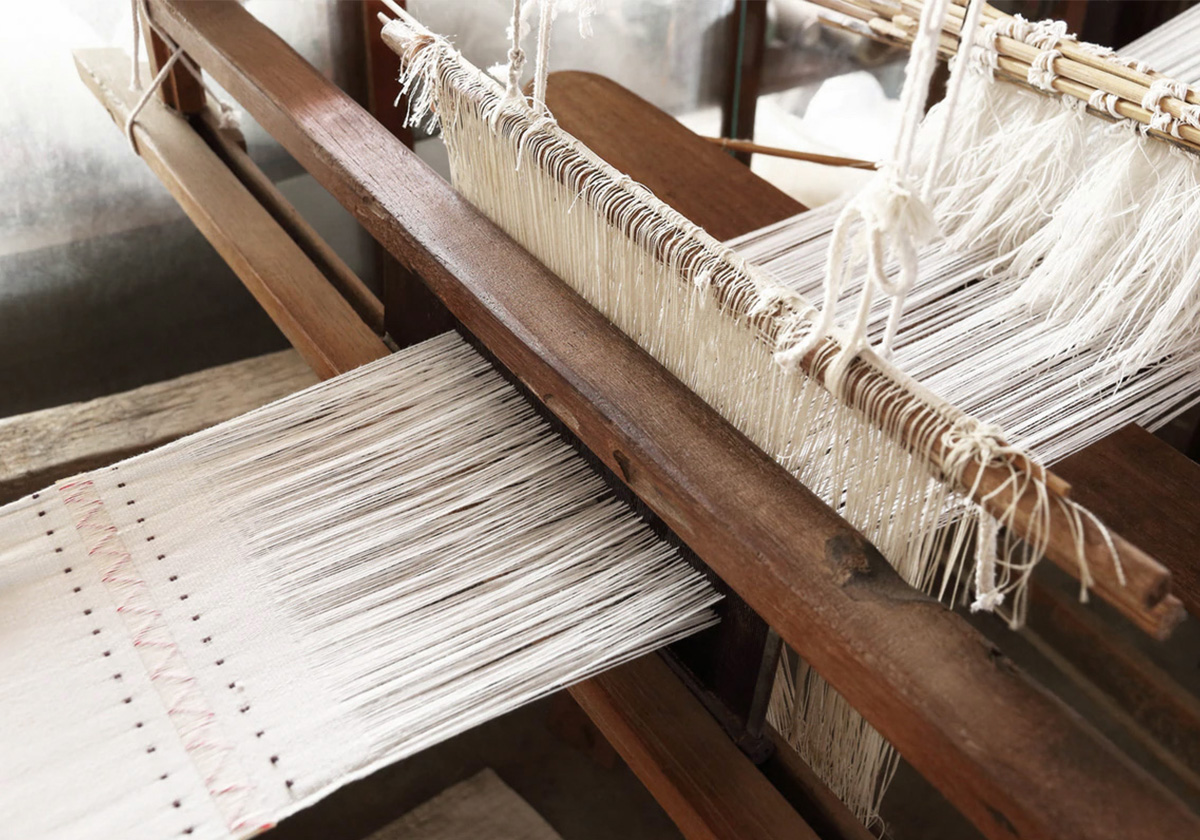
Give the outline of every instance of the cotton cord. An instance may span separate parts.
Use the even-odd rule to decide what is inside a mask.
[[[131,0],[133,13],[131,90],[141,90],[140,67],[141,33],[139,18],[144,19],[156,35],[169,45],[174,43],[166,34],[150,17],[145,5],[146,0]],[[219,115],[218,127],[224,129],[238,128],[239,118],[237,111],[220,97],[214,89],[207,81],[199,67],[176,45],[169,60],[173,63],[181,54],[183,65],[201,85],[207,94],[218,107]],[[131,114],[131,119],[127,121],[125,134],[136,152],[136,146],[132,138],[132,118],[136,116],[149,100],[149,96],[143,96]],[[152,83],[150,90],[155,90],[165,81],[165,76],[160,72]]]
[[[133,130],[137,117],[169,75],[174,65],[182,54],[182,47],[176,47],[168,59],[160,69],[131,110],[125,122],[124,132],[129,143],[135,154],[140,154],[134,135]]]
[[[885,359],[890,356],[891,346],[906,298],[917,279],[917,248],[937,233],[932,219],[915,189],[911,170],[914,145],[937,60],[938,41],[950,0],[932,0],[923,5],[919,29],[912,46],[900,105],[902,117],[891,159],[846,207],[830,241],[826,284],[821,315],[806,338],[775,354],[777,363],[792,370],[825,339],[834,323],[834,312],[848,272],[854,268],[859,253],[864,253],[869,282],[862,285],[857,313],[845,337],[841,356],[827,369],[827,383],[835,392],[839,390],[852,359],[867,345],[866,325],[875,289],[892,297],[893,325],[883,336],[880,352]],[[892,279],[883,270],[889,252],[897,257],[902,270]],[[850,240],[851,225],[859,224],[861,243]],[[957,98],[962,87],[952,91]]]

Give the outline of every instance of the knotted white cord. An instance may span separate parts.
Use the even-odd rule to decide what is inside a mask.
[[[1153,112],[1150,122],[1150,127],[1176,137],[1180,137],[1179,127],[1181,122],[1190,122],[1196,118],[1195,108],[1189,108],[1184,114],[1184,120],[1178,119],[1162,108],[1162,100],[1169,97],[1182,101],[1186,100],[1189,89],[1187,84],[1170,78],[1159,78],[1152,81],[1141,103],[1142,107]]]
[[[1031,63],[1027,75],[1027,82],[1034,87],[1047,92],[1054,92],[1054,82],[1058,77],[1053,66],[1055,61],[1064,55],[1057,49],[1048,49],[1037,54]]]
[[[1116,106],[1121,97],[1114,94],[1110,94],[1100,89],[1096,89],[1089,95],[1088,106],[1098,111],[1101,111],[1118,120],[1123,119],[1123,116],[1117,111]]]
[[[938,43],[950,0],[932,0],[923,6],[921,19],[906,69],[906,80],[901,97],[901,122],[891,161],[881,167],[875,178],[845,207],[833,231],[828,254],[823,306],[818,319],[805,339],[774,354],[779,365],[792,369],[827,336],[834,324],[835,312],[847,271],[865,252],[868,280],[863,286],[854,322],[843,343],[841,354],[826,371],[826,384],[836,392],[851,361],[866,345],[866,330],[872,297],[876,288],[893,297],[893,314],[880,351],[883,356],[889,355],[905,297],[915,282],[917,270],[917,247],[932,238],[936,230],[931,214],[911,183],[912,155],[938,53]],[[887,277],[886,256],[890,253],[896,257],[901,267],[895,279]],[[856,221],[862,222],[861,241],[849,243],[849,226]]]
[[[521,93],[519,81],[526,57],[521,45],[527,24],[522,19],[522,0],[514,0],[511,22],[511,46],[508,53],[507,82],[505,98],[511,100],[521,99]]]
[[[133,35],[132,39],[131,78],[131,90],[141,90],[140,65],[141,40],[140,17],[144,19],[154,33],[160,37],[165,44],[174,45],[174,51],[169,60],[172,64],[181,57],[183,65],[199,82],[207,94],[217,106],[220,113],[218,128],[236,128],[239,122],[236,110],[218,96],[216,92],[206,80],[201,70],[150,17],[145,0],[131,0]],[[126,135],[136,152],[132,134],[132,121],[149,100],[149,96],[143,96],[135,107],[126,125]],[[166,78],[161,70],[149,87],[150,92],[156,90]]]

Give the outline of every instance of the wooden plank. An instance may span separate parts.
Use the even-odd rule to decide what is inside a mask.
[[[458,195],[400,142],[238,5],[210,0],[149,0],[153,17],[202,62],[215,78],[394,254],[417,272],[467,327],[716,571],[971,820],[992,838],[1110,838],[1199,836],[1200,819],[1059,702],[1033,685],[961,618],[903,584],[883,558],[831,511]]]
[[[1130,425],[1055,464],[1054,471],[1072,484],[1072,497],[1093,511],[1112,527],[1136,540],[1140,546],[1170,569],[1172,576],[1172,591],[1194,616],[1200,617],[1200,509],[1200,466],[1169,445],[1134,424]]]
[[[138,151],[206,238],[213,245],[288,338],[318,374],[324,376],[347,371],[368,360],[388,355],[388,348],[355,313],[278,224],[184,120],[153,99],[140,113],[134,129]],[[120,50],[107,49],[76,52],[76,66],[84,83],[92,90],[118,126],[122,126],[138,95],[125,82],[130,61]]]
[[[758,176],[714,145],[698,141],[696,135],[669,115],[604,76],[578,71],[562,71],[550,75],[546,101],[561,126],[619,170],[632,174],[662,200],[720,240],[726,240],[803,211],[807,208]]]
[[[819,840],[815,834],[780,794],[729,740],[696,698],[689,693],[658,656],[650,655],[633,661],[572,687],[570,692],[633,771],[652,792],[685,836],[694,840]]]
[[[209,427],[283,397],[318,381],[302,358],[293,349],[208,369],[113,395],[0,419],[0,504],[4,504],[68,476],[107,465]]]

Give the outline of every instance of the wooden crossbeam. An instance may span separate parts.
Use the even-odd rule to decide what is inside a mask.
[[[183,210],[227,262],[291,342],[320,376],[344,372],[390,352],[384,342],[368,327],[273,218],[183,118],[158,101],[150,101],[140,114],[133,130],[139,154],[177,200]],[[129,66],[129,60],[119,49],[81,51],[75,55],[80,77],[104,106],[117,125],[122,126],[140,94],[118,81]]]
[[[627,737],[623,745],[627,756],[660,802],[667,803],[688,837],[698,840],[741,840],[744,827],[754,828],[752,836],[766,840],[816,840],[816,836],[786,800],[724,734],[723,730],[660,658],[653,655],[606,672],[603,683],[585,683],[572,689],[592,698],[593,708],[603,711],[610,732],[619,725],[640,738]],[[200,195],[205,203],[192,208],[204,234],[228,253],[251,256],[233,267],[263,268],[259,259],[269,256],[260,239],[266,229],[259,225],[244,225],[246,217],[257,217],[235,188],[237,177],[228,168],[222,174],[206,166],[178,167],[170,166],[205,147],[203,140],[158,103],[152,103],[138,136],[139,149],[151,167],[177,197]],[[365,338],[363,321],[345,337],[329,331],[313,332],[319,313],[301,297],[284,294],[265,308],[284,332],[298,324],[305,328],[288,332],[294,342],[311,350],[307,357],[315,372],[326,378],[379,357],[379,346]],[[125,103],[116,91],[129,65],[112,51],[84,51],[75,56],[80,75],[119,123]],[[282,249],[275,255],[281,266],[300,278],[303,292],[317,296],[325,304],[341,300],[332,286],[302,254],[298,257],[272,234],[268,246]],[[257,270],[242,278],[250,285],[276,288],[277,276]],[[221,186],[215,193],[205,191],[212,182]],[[653,738],[646,738],[648,723],[653,722]],[[743,809],[746,802],[755,803],[752,813]]]
[[[660,516],[990,838],[1073,838],[1186,837],[1200,833],[1200,819],[1058,702],[1034,686],[960,618],[909,588],[858,534],[460,197],[388,132],[236,3],[150,0],[151,15],[391,252],[420,275],[458,318]]]

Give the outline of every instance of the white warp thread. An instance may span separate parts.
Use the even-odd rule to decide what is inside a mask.
[[[511,709],[712,624],[715,594],[705,580],[629,511],[479,355],[449,333],[146,455],[76,478],[0,509],[0,805],[6,837],[118,837],[132,840],[241,838],[256,833],[356,778]]]

